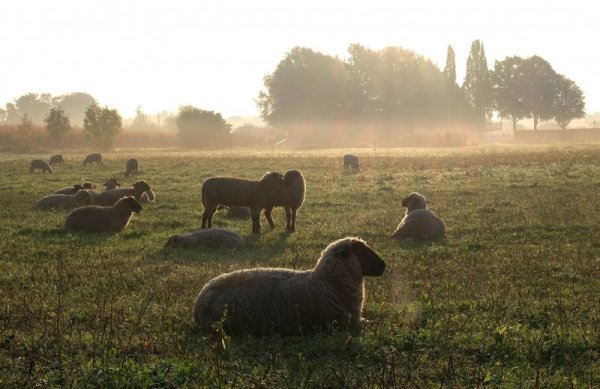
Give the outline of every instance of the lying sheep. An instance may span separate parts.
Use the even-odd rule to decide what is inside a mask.
[[[346,169],[351,168],[358,172],[359,168],[359,158],[356,156],[351,154],[347,154],[343,156],[343,161],[344,169]]]
[[[192,248],[197,247],[242,249],[245,245],[245,239],[238,233],[230,230],[217,228],[215,229],[203,229],[189,233],[171,236],[167,242],[165,247],[178,248]]]
[[[93,153],[88,155],[87,155],[83,162],[83,165],[87,165],[92,163],[96,163],[96,165],[102,165],[102,155],[98,153]]]
[[[62,188],[54,192],[54,194],[58,194],[69,195],[77,193],[80,189],[84,189],[85,188],[81,185],[77,184],[73,185],[75,186]]]
[[[126,166],[125,177],[131,177],[135,174],[136,176],[138,173],[139,165],[138,160],[134,158],[131,158],[126,161]]]
[[[31,161],[30,168],[30,173],[34,173],[35,169],[40,169],[45,172],[44,173],[48,172],[49,173],[53,173],[53,171],[49,164],[44,161],[40,159],[36,159]]]
[[[80,207],[86,205],[90,204],[91,200],[90,194],[85,190],[80,190],[74,194],[55,194],[44,197],[38,201],[34,208],[39,209],[72,209]]]
[[[266,335],[276,332],[285,335],[304,333],[311,330],[326,328],[336,324],[353,330],[360,329],[364,292],[363,276],[381,276],[385,269],[385,262],[362,240],[348,237],[331,243],[322,253],[316,265],[312,270],[302,271],[288,269],[264,268],[240,270],[218,276],[207,283],[202,289],[196,299],[193,314],[196,323],[205,330],[209,330],[215,323],[222,323],[225,331],[231,335],[243,334]]]
[[[145,191],[150,190],[150,187],[145,180],[140,180],[133,184],[133,188],[122,188],[107,190],[98,194],[94,200],[95,204],[105,206],[112,205],[116,203],[120,198],[127,196],[132,196],[139,202],[141,199],[142,195]]]
[[[202,189],[202,201],[204,208],[202,219],[202,228],[212,228],[212,218],[219,205],[248,207],[251,209],[252,227],[252,233],[260,233],[260,212],[270,204],[272,203],[271,197],[276,190],[283,186],[283,177],[280,173],[274,172],[268,172],[259,180],[250,180],[227,177],[215,177],[207,179],[203,184]]]
[[[417,240],[431,240],[442,239],[445,234],[445,224],[440,218],[431,211],[427,209],[427,203],[425,197],[419,193],[413,192],[406,198],[402,200],[402,206],[407,208],[406,214],[394,232],[393,237],[400,240],[411,238]]]
[[[63,154],[57,154],[52,156],[51,155],[49,162],[50,165],[59,164],[60,164],[64,165],[65,163],[64,159],[62,155]]]
[[[131,196],[120,198],[113,206],[103,206],[91,205],[75,209],[66,216],[65,228],[84,231],[107,232],[117,232],[126,228],[132,216],[133,212],[139,213],[143,208],[136,199]]]
[[[230,207],[219,205],[217,209],[217,210],[221,210],[225,209],[226,211],[226,216],[230,218],[247,220],[251,218],[251,213],[249,207],[229,206]]]
[[[83,184],[83,188],[86,189],[95,189],[96,187],[93,183],[88,181],[89,182],[84,182]]]
[[[286,227],[288,231],[295,232],[296,216],[297,210],[302,206],[305,195],[305,181],[301,171],[293,169],[284,173],[284,185],[276,191],[273,197],[273,202],[265,210],[265,216],[271,228],[274,228],[274,223],[271,215],[273,206],[282,206],[284,209],[286,217]]]
[[[144,203],[154,203],[156,197],[154,191],[151,189],[149,189],[142,194],[141,201],[139,202]]]
[[[104,188],[107,190],[118,189],[121,184],[117,182],[114,178],[112,178],[108,180],[102,185],[106,187]]]

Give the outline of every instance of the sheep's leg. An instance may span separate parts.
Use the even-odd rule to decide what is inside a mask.
[[[206,207],[204,210],[202,220],[202,229],[207,228],[212,228],[212,219],[213,215],[216,210],[216,207]]]
[[[268,222],[271,229],[273,229],[276,227],[272,218],[272,214],[273,206],[268,206],[270,207],[265,208],[264,215],[265,213],[265,217]]]
[[[257,234],[259,234],[261,229],[260,224],[260,214],[261,208],[251,208],[252,226],[252,233]]]
[[[296,208],[292,208],[291,211],[291,225],[290,232],[295,232],[296,216],[297,210]]]
[[[292,210],[288,207],[284,207],[284,209],[286,217],[286,229],[289,231],[291,231],[292,213],[291,214]]]

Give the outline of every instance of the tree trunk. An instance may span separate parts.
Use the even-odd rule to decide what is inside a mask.
[[[516,132],[518,119],[515,117],[511,117],[512,120],[513,132]]]
[[[537,115],[533,115],[534,125],[534,131],[538,130],[537,129],[537,126],[539,118]]]

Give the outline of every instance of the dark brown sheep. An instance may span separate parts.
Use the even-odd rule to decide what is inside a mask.
[[[40,159],[36,159],[31,161],[30,168],[30,173],[32,173],[37,169],[41,169],[44,173],[48,172],[49,173],[53,173],[52,169],[48,163]]]
[[[64,159],[62,155],[63,154],[57,154],[52,156],[51,155],[49,162],[50,165],[59,164],[60,164],[64,165],[65,163]]]
[[[131,218],[133,212],[139,213],[143,208],[134,197],[128,196],[120,199],[114,205],[108,206],[101,206],[93,205],[77,208],[68,214],[65,224],[66,228],[71,229],[84,231],[107,232],[117,232],[126,228]]]
[[[125,177],[131,177],[138,174],[139,165],[138,160],[134,158],[131,158],[127,160],[126,165]]]
[[[83,162],[83,165],[87,165],[92,163],[96,163],[96,165],[102,165],[102,155],[98,153],[93,153],[88,155],[87,155]]]
[[[360,162],[358,157],[354,155],[350,154],[346,154],[345,156],[344,154],[343,161],[344,169],[348,169],[351,168],[356,171],[360,170],[359,169]]]
[[[286,219],[286,227],[288,231],[293,232],[295,231],[296,219],[297,210],[302,206],[305,195],[305,181],[302,173],[298,170],[294,169],[285,172],[284,177],[284,183],[283,187],[279,187],[272,197],[273,202],[265,209],[265,216],[271,228],[275,227],[271,214],[274,206],[280,206],[284,208]]]
[[[107,190],[98,194],[94,199],[94,204],[106,206],[115,204],[120,198],[127,196],[132,196],[139,202],[144,192],[151,189],[145,180],[139,180],[130,188],[122,188]]]

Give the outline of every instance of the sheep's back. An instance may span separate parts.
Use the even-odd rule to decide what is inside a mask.
[[[260,182],[235,178],[223,177],[208,178],[203,184],[202,189],[202,201],[204,206],[216,206],[220,204],[228,206],[263,206],[266,201],[265,196],[258,183]]]

